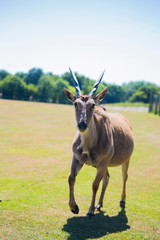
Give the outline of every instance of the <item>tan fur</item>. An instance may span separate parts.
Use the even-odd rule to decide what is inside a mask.
[[[78,205],[77,207],[74,197],[74,190],[75,178],[84,163],[92,166],[97,168],[97,174],[93,183],[92,188],[93,192],[92,199],[88,214],[90,217],[94,214],[95,208],[95,201],[96,193],[98,189],[101,178],[103,181],[102,190],[100,198],[96,208],[99,209],[102,207],[104,194],[108,183],[109,178],[108,167],[112,167],[122,165],[123,185],[121,203],[121,207],[124,204],[126,196],[125,190],[126,186],[126,181],[128,176],[127,173],[130,158],[133,151],[134,143],[134,139],[131,128],[131,124],[129,122],[125,117],[120,114],[109,113],[105,111],[104,107],[93,107],[94,99],[99,100],[105,95],[107,91],[106,89],[103,91],[94,98],[90,96],[81,96],[75,100],[76,106],[76,113],[77,125],[80,121],[84,120],[87,124],[87,128],[84,132],[78,131],[75,137],[72,148],[73,150],[73,157],[71,169],[71,173],[69,177],[70,192],[70,196],[69,205],[73,213],[79,213]],[[71,95],[70,99],[74,98]]]
[[[131,126],[128,121],[125,117],[119,114],[109,113],[105,112],[103,109],[96,107],[93,116],[92,121],[90,124],[90,128],[84,133],[77,132],[73,145],[73,152],[78,160],[82,163],[86,163],[93,166],[98,167],[103,160],[103,164],[110,166],[116,166],[120,165],[124,162],[131,156],[133,149],[133,135],[131,130]],[[77,153],[77,149],[81,148],[83,150],[81,154]],[[87,152],[87,157],[85,156]]]

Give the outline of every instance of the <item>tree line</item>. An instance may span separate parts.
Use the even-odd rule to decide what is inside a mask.
[[[0,97],[6,99],[21,100],[25,100],[45,102],[56,103],[69,104],[69,102],[66,98],[63,89],[64,87],[68,89],[75,94],[76,94],[74,86],[73,81],[69,72],[67,72],[62,75],[55,75],[50,72],[46,73],[45,74],[41,68],[32,68],[26,73],[22,72],[18,72],[13,75],[8,72],[4,70],[0,70]],[[131,82],[123,84],[121,86],[114,84],[109,84],[102,82],[99,86],[97,92],[98,93],[108,86],[109,87],[108,92],[106,96],[103,101],[103,103],[108,103],[127,102],[138,102],[149,103],[150,97],[150,93],[155,94],[160,93],[160,87],[155,84],[144,81],[137,81],[135,82],[131,81]],[[95,81],[84,76],[76,73],[76,76],[79,82],[80,87],[83,94],[87,94],[91,91]]]

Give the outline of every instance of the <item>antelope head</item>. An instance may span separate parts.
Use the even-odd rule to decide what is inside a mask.
[[[64,88],[64,92],[65,92],[67,98],[73,103],[75,107],[76,119],[77,123],[77,127],[80,132],[85,132],[89,126],[93,115],[95,105],[104,98],[107,92],[108,88],[109,87],[106,88],[97,95],[95,97],[95,94],[99,84],[103,78],[104,72],[101,75],[94,85],[89,95],[82,95],[80,89],[78,81],[76,77],[69,67],[72,78],[74,82],[74,88],[75,86],[77,96],[76,96],[71,92],[68,89]]]

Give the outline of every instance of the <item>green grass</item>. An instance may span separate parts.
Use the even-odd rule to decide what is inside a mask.
[[[71,147],[74,135],[76,132],[74,110],[72,106],[14,101],[0,100],[0,198],[3,202],[0,202],[0,239],[4,240],[7,239],[17,240],[22,239],[67,239],[72,240],[83,239],[160,239],[160,210],[159,206],[160,198],[160,179],[159,175],[160,167],[160,121],[159,117],[144,113],[126,112],[122,113],[129,119],[132,124],[135,137],[135,148],[129,170],[129,177],[127,185],[127,202],[125,211],[119,208],[119,202],[122,188],[121,171],[120,167],[109,169],[110,175],[110,180],[104,200],[104,207],[102,212],[98,213],[90,220],[85,218],[91,199],[92,189],[92,182],[95,176],[95,169],[91,167],[85,166],[78,175],[75,188],[75,192],[76,200],[80,208],[80,212],[78,216],[71,213],[68,206],[68,178],[72,156]]]

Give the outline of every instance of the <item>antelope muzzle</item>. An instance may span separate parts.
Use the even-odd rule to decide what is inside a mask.
[[[87,123],[83,121],[82,121],[78,123],[78,128],[80,132],[84,132],[87,128]]]

